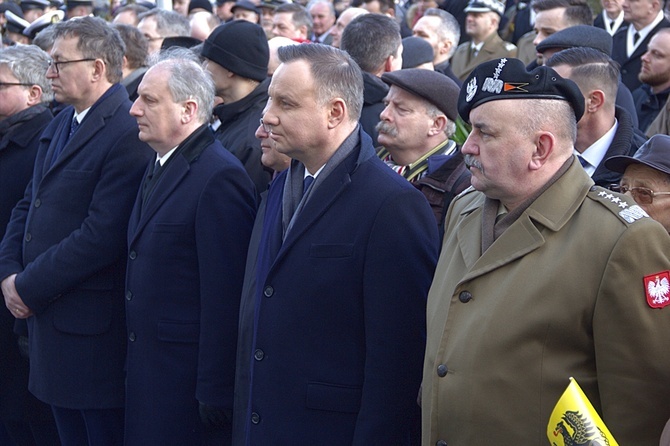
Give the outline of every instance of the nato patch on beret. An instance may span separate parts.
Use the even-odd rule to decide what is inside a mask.
[[[670,136],[661,134],[658,134],[653,136],[638,149],[634,156],[625,156],[621,155],[608,158],[605,162],[605,167],[615,172],[624,173],[627,167],[632,164],[642,164],[666,174],[670,176]]]
[[[551,68],[544,66],[540,66],[529,72],[521,60],[512,58],[503,58],[482,63],[470,74],[463,84],[458,101],[458,109],[460,116],[468,123],[470,111],[480,105],[490,101],[506,99],[547,99],[568,101],[575,113],[576,121],[580,120],[584,112],[585,102],[584,98],[576,84],[571,80],[562,78]]]
[[[434,52],[432,46],[423,38],[411,36],[402,39],[403,50],[402,55],[402,69],[415,68],[423,64],[430,62],[432,63],[434,59]]]
[[[612,36],[608,32],[603,29],[588,25],[576,25],[557,32],[551,35],[538,44],[536,47],[537,52],[542,53],[547,50],[552,49],[565,49],[577,47],[593,48],[602,52],[611,57],[613,42]]]
[[[431,103],[447,116],[450,121],[456,121],[458,114],[458,97],[460,88],[452,79],[441,73],[429,70],[412,68],[414,69],[405,69],[384,73],[381,78],[385,82],[390,85],[394,85]]]

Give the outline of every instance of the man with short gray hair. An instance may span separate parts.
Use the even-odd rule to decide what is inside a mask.
[[[239,161],[218,142],[208,125],[214,101],[214,85],[210,75],[195,61],[183,58],[184,49],[167,52],[145,75],[138,89],[139,96],[130,111],[139,126],[139,138],[151,146],[156,155],[146,168],[145,177],[130,218],[127,246],[131,256],[127,269],[126,294],[127,327],[133,338],[128,346],[126,392],[126,446],[202,444],[201,437],[214,436],[220,439],[217,444],[231,445],[231,430],[238,312],[247,247],[256,209],[254,186]]]
[[[433,49],[434,55],[433,65],[435,71],[439,72],[449,77],[460,86],[462,82],[453,72],[450,66],[450,61],[456,50],[461,34],[459,25],[456,19],[449,13],[441,9],[433,8],[429,8],[419,20],[415,24],[413,30],[413,35],[424,39],[430,43]]]
[[[144,35],[149,43],[149,55],[160,51],[164,39],[168,37],[188,37],[191,33],[190,22],[185,16],[173,11],[169,11],[157,8],[155,8],[138,16],[139,20],[138,28]]]

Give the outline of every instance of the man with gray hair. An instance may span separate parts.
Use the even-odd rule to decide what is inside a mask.
[[[370,138],[357,123],[362,105],[363,83],[359,67],[346,53],[327,45],[294,45],[279,48],[281,64],[274,74],[269,89],[270,98],[261,123],[278,151],[293,158],[291,166],[274,180],[267,196],[264,220],[254,229],[253,238],[260,234],[259,250],[248,254],[258,258],[252,279],[256,285],[242,297],[255,303],[253,320],[241,321],[253,325],[253,339],[243,366],[251,365],[249,385],[235,394],[248,395],[244,444],[324,444],[380,444],[409,445],[418,442],[419,409],[416,404],[424,342],[425,297],[437,254],[437,230],[425,197],[376,158]]]
[[[23,196],[27,185],[32,177],[34,163],[41,133],[53,118],[47,106],[53,97],[50,84],[46,76],[45,68],[49,55],[37,47],[20,45],[6,48],[0,51],[0,191],[0,233],[4,234],[13,209]],[[8,309],[4,308],[0,311],[0,349],[3,353],[3,365],[0,369],[0,386],[3,390],[0,400],[0,417],[10,436],[17,445],[26,444],[27,438],[34,439],[40,445],[57,444],[58,437],[50,407],[36,399],[28,390],[29,364],[26,351],[19,351],[19,343],[24,347],[27,343],[27,329],[25,321],[16,321]],[[20,334],[18,340],[15,332]]]
[[[274,36],[278,36],[287,37],[300,43],[309,42],[312,34],[312,20],[310,15],[306,9],[301,5],[297,3],[287,3],[279,6],[275,11],[273,18],[273,23],[272,32]]]
[[[379,115],[384,108],[383,100],[388,92],[388,87],[380,78],[383,73],[402,69],[402,40],[399,26],[395,20],[385,15],[379,14],[365,14],[357,17],[346,26],[341,38],[341,49],[347,52],[362,70],[364,82],[364,103],[360,118],[360,122],[365,132],[372,137],[373,145],[377,146],[377,131],[375,127],[379,121]]]
[[[330,31],[334,25],[336,20],[335,9],[331,0],[312,0],[307,6],[307,10],[308,10],[312,19],[313,27],[313,40],[315,43],[332,44],[333,37],[331,36]]]
[[[201,436],[219,436],[218,444],[230,445],[238,315],[246,252],[256,211],[255,188],[239,161],[220,144],[209,127],[215,93],[212,78],[198,63],[183,56],[187,49],[167,50],[146,73],[138,89],[139,96],[130,111],[139,126],[139,138],[151,146],[156,155],[146,168],[145,177],[130,218],[128,237],[129,260],[126,284],[126,315],[131,341],[128,346],[126,392],[126,446],[202,444]]]
[[[450,60],[457,48],[461,33],[459,25],[456,19],[449,13],[441,9],[433,8],[429,8],[413,27],[413,35],[422,38],[431,44],[434,54],[434,61],[433,59],[434,70],[443,74],[454,80],[459,87],[463,83],[453,72],[450,66]]]
[[[143,13],[138,16],[139,20],[138,28],[143,34],[149,42],[149,55],[160,51],[164,39],[170,37],[188,37],[191,33],[190,23],[188,18],[174,11],[169,11],[157,8],[155,8],[147,12]]]
[[[117,31],[98,18],[84,17],[55,24],[55,39],[46,73],[57,101],[69,105],[49,124],[41,135],[32,179],[24,197],[15,208],[0,248],[0,279],[6,306],[16,318],[27,319],[30,357],[29,389],[39,399],[51,405],[63,445],[119,445],[123,440],[124,370],[126,351],[126,335],[123,301],[127,223],[144,167],[150,154],[149,148],[138,139],[137,127],[128,113],[131,104],[125,89],[120,85],[124,44]]]

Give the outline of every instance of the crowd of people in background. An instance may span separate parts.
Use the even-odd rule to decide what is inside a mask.
[[[549,415],[573,376],[620,445],[670,446],[670,22],[663,0],[207,0],[1,0],[0,11],[0,285],[5,305],[0,314],[0,443],[9,446],[371,445],[525,445],[556,444],[605,444],[603,435],[577,413],[548,428]]]

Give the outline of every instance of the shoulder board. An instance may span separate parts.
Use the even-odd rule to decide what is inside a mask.
[[[513,44],[508,42],[504,42],[504,46],[507,51],[512,51],[518,48]]]
[[[599,203],[616,215],[627,224],[631,224],[638,220],[650,217],[632,198],[619,193],[614,192],[599,186],[592,186],[587,196],[593,200]]]
[[[476,189],[472,186],[470,186],[464,190],[455,197],[454,200],[460,199],[461,198],[467,195],[476,191]]]

